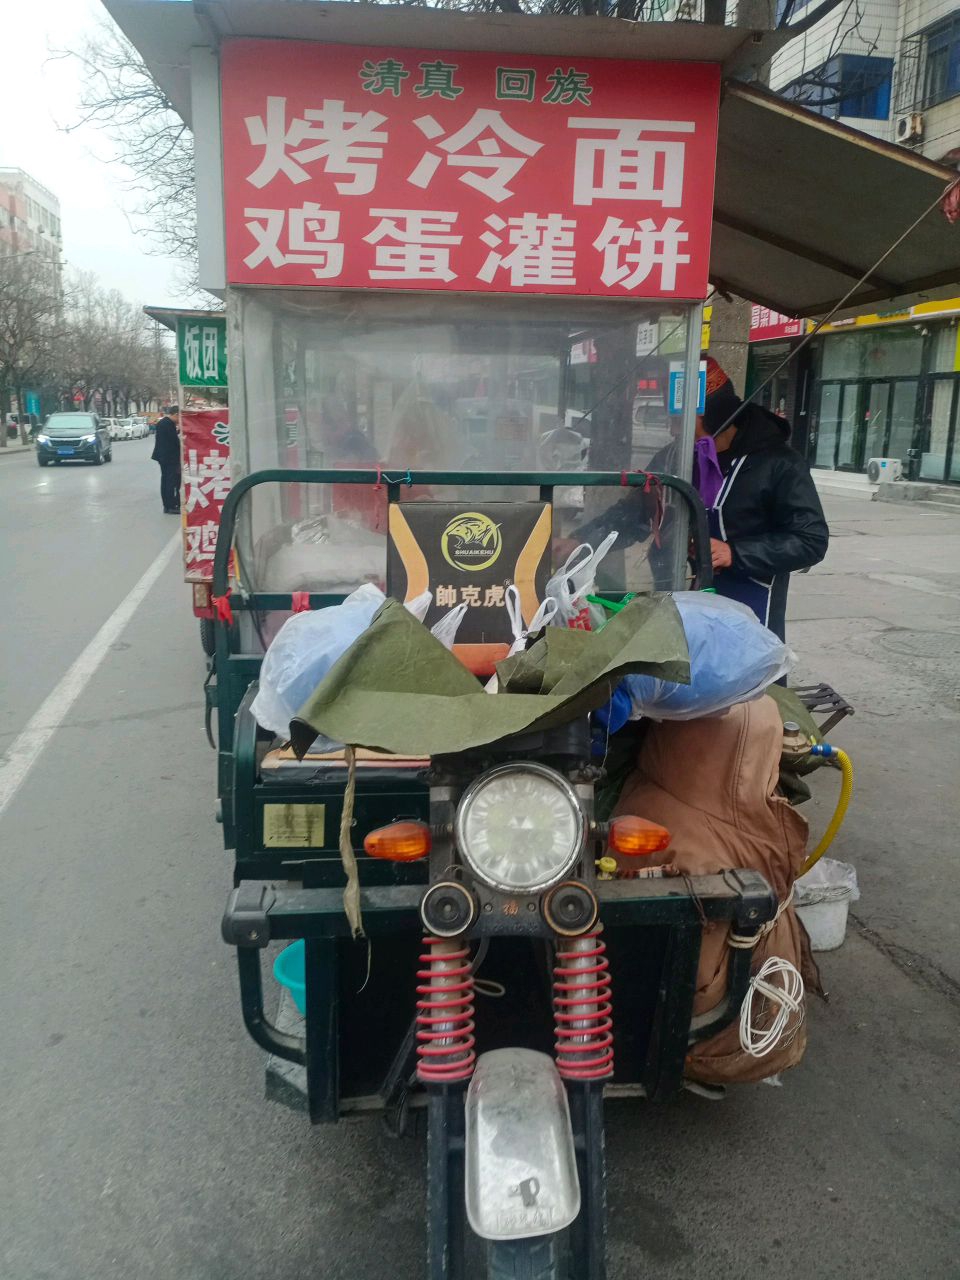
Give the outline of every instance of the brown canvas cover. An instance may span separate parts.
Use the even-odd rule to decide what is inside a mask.
[[[641,749],[637,771],[628,779],[615,812],[638,815],[666,826],[673,836],[666,856],[680,871],[690,875],[714,874],[730,868],[749,867],[762,872],[782,904],[786,900],[806,853],[808,823],[777,790],[783,723],[775,702],[768,696],[736,705],[720,717],[651,724]],[[802,1024],[793,1039],[757,1060],[741,1050],[737,1022],[696,1047],[688,1054],[685,1075],[707,1083],[753,1082],[795,1066],[804,1053],[807,1029]],[[709,922],[704,930],[693,1013],[705,1013],[720,1004],[726,989],[729,927],[721,922]],[[792,905],[788,905],[754,950],[754,973],[770,955],[790,960],[807,977],[811,970],[806,938]]]

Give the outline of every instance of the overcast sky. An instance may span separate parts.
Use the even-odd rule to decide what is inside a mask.
[[[22,168],[57,195],[61,205],[64,256],[69,266],[95,271],[105,286],[120,289],[132,303],[161,305],[188,300],[175,261],[146,252],[151,246],[134,232],[132,215],[137,199],[123,190],[121,169],[112,161],[112,145],[103,131],[87,127],[66,135],[61,128],[76,121],[80,86],[80,67],[72,60],[51,60],[49,49],[79,47],[85,34],[95,32],[100,19],[111,21],[98,0],[33,0],[12,6],[4,13],[0,81],[0,166]]]

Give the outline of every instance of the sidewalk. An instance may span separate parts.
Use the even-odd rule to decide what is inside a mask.
[[[870,482],[865,474],[835,471],[813,468],[811,474],[820,495],[850,498],[885,503],[917,503],[924,508],[934,507],[941,510],[952,510],[960,514],[960,486],[918,481],[901,480],[876,484]]]
[[[7,442],[7,447],[0,447],[0,458],[8,456],[16,456],[28,452],[32,452],[35,448],[34,442],[30,442],[25,445],[18,440],[11,440]]]

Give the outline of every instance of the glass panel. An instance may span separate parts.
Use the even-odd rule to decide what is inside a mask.
[[[908,452],[912,445],[916,421],[917,381],[911,380],[894,383],[889,437],[886,456],[893,458],[900,458],[906,468],[908,461]]]
[[[936,481],[942,481],[944,477],[952,416],[954,388],[956,380],[952,378],[944,378],[933,381],[930,408],[931,417],[929,437],[926,450],[921,454],[920,478]]]
[[[933,330],[931,337],[931,372],[951,373],[958,370],[958,329],[953,323],[939,326]]]
[[[832,468],[834,463],[837,435],[840,418],[841,387],[834,384],[826,384],[821,388],[820,406],[815,459],[816,465]]]
[[[877,329],[825,337],[824,341],[821,372],[822,378],[876,378],[917,374],[920,370],[923,338],[919,331],[911,327],[896,326],[886,329]]]
[[[868,390],[868,401],[865,413],[865,446],[861,466],[874,457],[882,456],[883,443],[888,422],[888,410],[890,390],[889,384],[877,383],[870,386]]]
[[[824,339],[822,353],[821,378],[851,378],[860,376],[860,335],[855,333],[830,335]]]
[[[842,389],[839,429],[840,440],[838,450],[837,467],[842,468],[851,468],[858,469],[861,465],[857,449],[859,430],[859,423],[857,418],[858,386],[846,385]]]
[[[425,470],[513,472],[652,469],[676,474],[681,417],[670,408],[671,377],[683,372],[689,310],[674,304],[635,304],[585,299],[505,299],[231,290],[227,304],[242,341],[231,343],[231,385],[243,387],[232,406],[231,451],[237,476],[267,468],[380,468],[390,477]],[[340,484],[320,486],[261,486],[246,505],[240,544],[241,572],[248,586],[262,590],[348,590],[363,580],[382,581],[386,530],[385,490]],[[662,578],[672,561],[671,530],[685,547],[682,519],[666,519],[657,548],[648,516],[658,505],[648,496],[615,518],[622,535],[606,566],[610,586],[671,585]],[[620,483],[608,490],[567,485],[554,496],[554,533],[599,542],[606,511],[625,496]],[[536,489],[499,486],[432,491],[415,485],[404,499],[536,499]]]

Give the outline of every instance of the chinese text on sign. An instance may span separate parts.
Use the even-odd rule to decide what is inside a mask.
[[[330,46],[296,42],[239,40],[228,43],[222,53],[224,153],[228,278],[231,283],[650,297],[699,298],[706,296],[720,78],[713,66]]]

